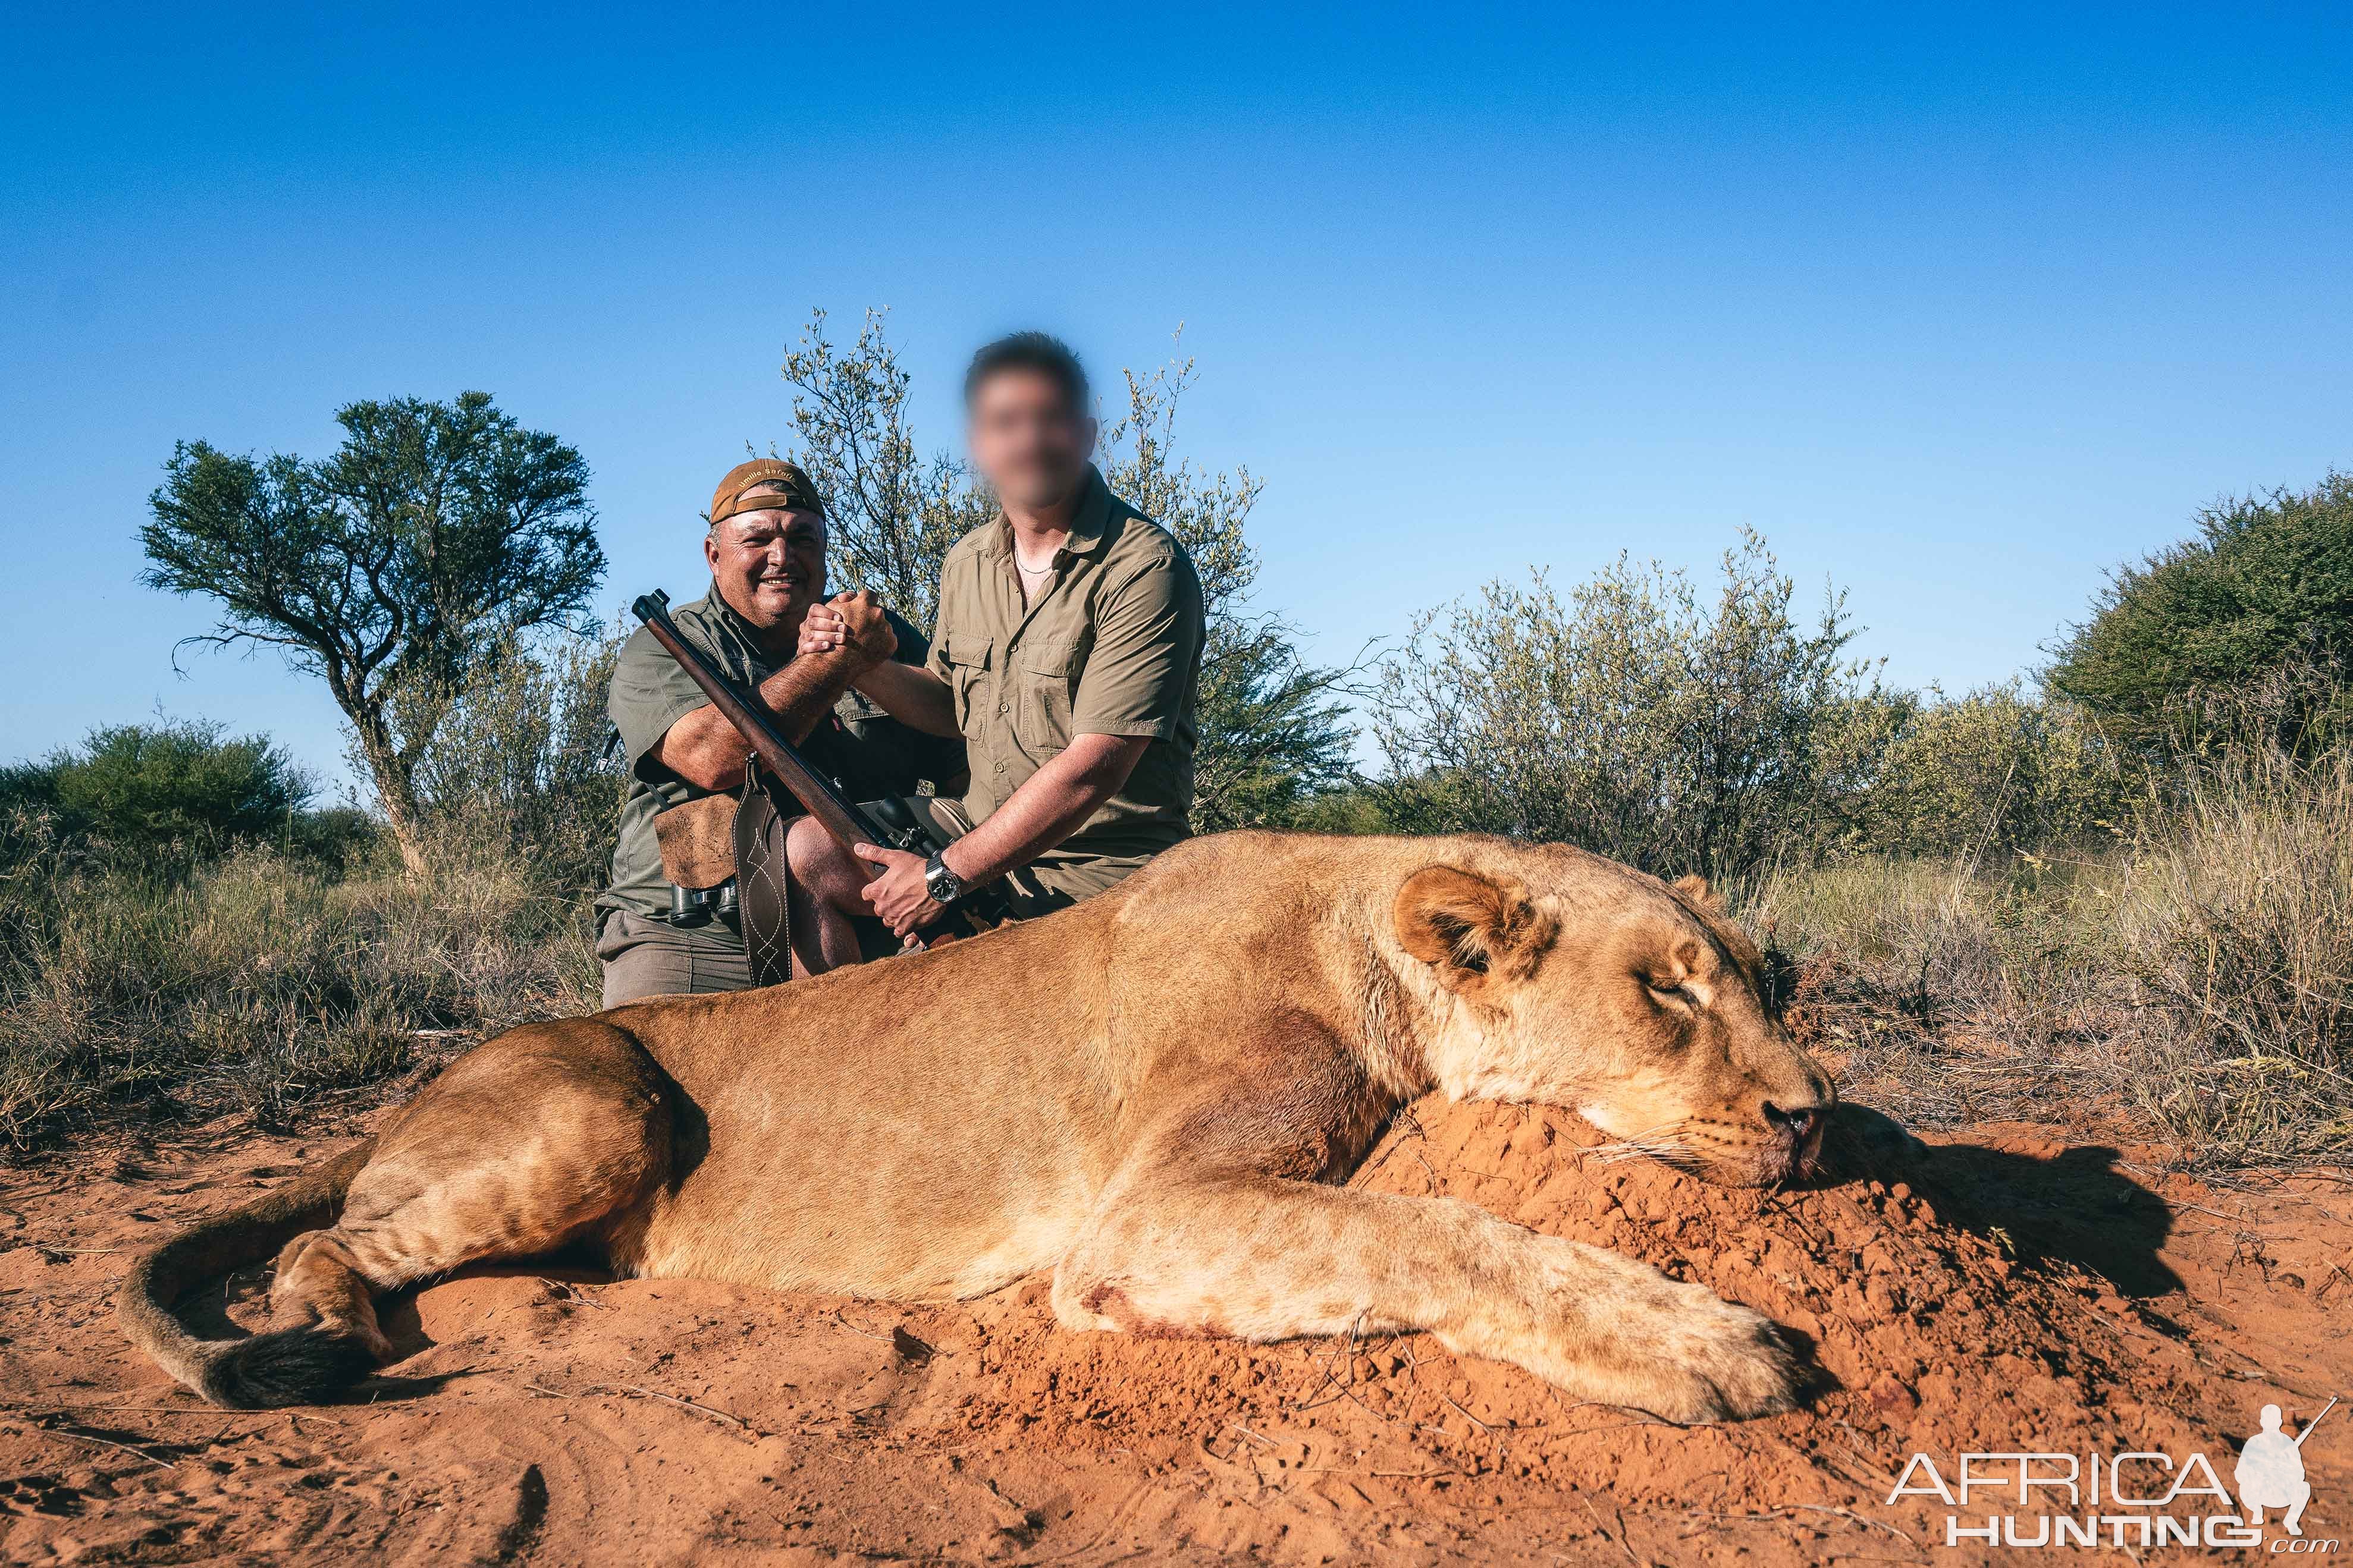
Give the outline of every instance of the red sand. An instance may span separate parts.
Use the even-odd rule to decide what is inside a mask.
[[[1817,1190],[1772,1194],[1722,1191],[1650,1163],[1596,1158],[1588,1128],[1558,1112],[1424,1104],[1385,1140],[1356,1181],[1387,1192],[1456,1194],[1538,1229],[1618,1248],[1758,1308],[1811,1340],[1824,1384],[1807,1411],[1758,1423],[1687,1429],[1565,1397],[1516,1368],[1457,1359],[1421,1336],[1262,1345],[1067,1334],[1052,1327],[1042,1278],[972,1304],[920,1310],[683,1282],[612,1282],[554,1268],[460,1276],[386,1314],[406,1358],[344,1404],[315,1412],[219,1413],[178,1392],[121,1342],[107,1299],[132,1253],[192,1216],[243,1199],[332,1145],[259,1138],[46,1168],[0,1178],[0,1549],[9,1561],[181,1561],[354,1552],[547,1563],[871,1557],[1077,1562],[1244,1555],[1286,1562],[1974,1562],[1981,1552],[1942,1548],[1943,1507],[1882,1501],[1911,1454],[2002,1450],[2204,1450],[2222,1472],[2266,1400],[2301,1419],[2353,1380],[2342,1329],[2353,1303],[2353,1198],[2312,1185],[2254,1197],[2129,1173],[2114,1150],[2066,1145],[2013,1126],[1923,1149],[1863,1113]],[[2343,1535],[2353,1518],[2353,1420],[2309,1444],[2308,1539]],[[254,1322],[265,1281],[259,1269],[232,1284],[230,1314]]]

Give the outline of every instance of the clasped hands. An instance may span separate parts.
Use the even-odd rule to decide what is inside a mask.
[[[801,657],[849,649],[863,668],[870,668],[893,657],[898,642],[880,600],[869,592],[844,593],[807,611],[799,632],[797,651]],[[858,859],[880,869],[862,891],[864,900],[898,937],[905,938],[934,923],[946,911],[929,893],[923,879],[926,859],[918,854],[861,843],[852,851]]]
[[[871,668],[892,658],[897,650],[897,639],[880,599],[863,590],[840,594],[827,602],[811,606],[806,613],[798,635],[797,653],[801,656],[822,654],[847,648],[857,658],[862,668]]]

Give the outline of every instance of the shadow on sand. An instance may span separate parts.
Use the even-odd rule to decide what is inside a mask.
[[[1964,1143],[1926,1145],[1881,1112],[1852,1105],[1841,1107],[1829,1136],[1820,1186],[1863,1179],[1906,1184],[1932,1202],[1941,1221],[1994,1239],[2026,1268],[2073,1265],[2107,1279],[2119,1294],[2132,1299],[2158,1296],[2181,1288],[2182,1282],[2159,1255],[2173,1228],[2172,1211],[2160,1196],[2118,1167],[2120,1151],[2101,1145],[2069,1145],[2049,1158]]]

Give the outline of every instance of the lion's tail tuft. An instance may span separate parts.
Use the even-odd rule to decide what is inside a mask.
[[[174,1304],[198,1284],[274,1256],[293,1237],[333,1223],[350,1186],[375,1150],[371,1138],[300,1178],[238,1209],[211,1218],[165,1241],[141,1258],[123,1280],[116,1298],[118,1314],[129,1338],[180,1383],[221,1405],[251,1408],[310,1402],[364,1378],[376,1363],[374,1351],[359,1335],[322,1326],[271,1331],[238,1340],[205,1340],[190,1333],[174,1312]]]
[[[357,1333],[314,1325],[267,1331],[232,1342],[195,1342],[206,1347],[198,1391],[216,1404],[236,1408],[266,1408],[313,1403],[364,1379],[378,1363],[375,1350]]]

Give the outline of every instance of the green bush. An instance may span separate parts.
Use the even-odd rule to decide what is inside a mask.
[[[357,807],[346,805],[302,812],[294,816],[290,835],[281,846],[290,859],[338,878],[357,871],[393,847],[381,821]]]
[[[52,810],[69,832],[85,834],[111,847],[135,852],[216,849],[242,840],[283,837],[312,793],[311,782],[264,736],[224,737],[222,726],[197,721],[104,727],[92,731],[81,749],[60,751],[43,763],[19,764],[0,774],[0,797],[9,805]]]
[[[1908,706],[1888,742],[1856,816],[1854,847],[1871,852],[2004,862],[2016,851],[2052,850],[2119,834],[2133,810],[2140,768],[2119,759],[2085,712],[2069,703],[2051,704],[2028,698],[2012,683],[1947,701],[1934,692]]]
[[[2198,535],[2117,572],[2087,622],[2072,629],[2046,675],[2052,689],[2098,713],[2116,737],[2144,745],[2159,745],[2180,729],[2199,729],[2202,699],[2273,689],[2280,699],[2274,718],[2274,737],[2299,749],[2325,743],[2346,715],[2345,672],[2353,655],[2353,476],[2332,471],[2314,489],[2225,501],[2198,514]]]
[[[1405,831],[1484,831],[1570,842],[1658,872],[1732,873],[1786,857],[1814,858],[1851,837],[1862,792],[1909,705],[1881,689],[1872,668],[1844,657],[1853,632],[1834,595],[1810,626],[1793,615],[1794,582],[1779,574],[1762,540],[1751,533],[1725,556],[1715,602],[1705,605],[1686,574],[1621,560],[1563,600],[1540,574],[1529,587],[1491,583],[1478,599],[1419,617],[1409,640],[1379,666],[1372,726],[1388,767],[1379,787],[1381,814]]]
[[[608,749],[607,694],[622,636],[588,638],[558,636],[531,645],[508,647],[486,661],[462,690],[437,705],[442,715],[414,764],[421,837],[435,866],[448,869],[526,866],[551,897],[602,887],[614,848],[624,782],[617,756]]]

